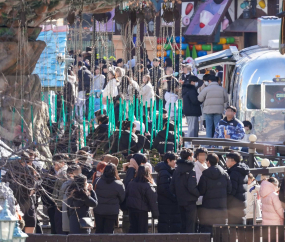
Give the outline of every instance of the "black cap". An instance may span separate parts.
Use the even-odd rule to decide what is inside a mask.
[[[193,80],[193,82],[199,82],[200,80],[197,76],[191,75],[190,75],[189,80],[190,84]]]
[[[120,57],[117,61],[117,65],[118,63],[122,63],[123,61],[122,57],[121,59]]]
[[[155,62],[160,62],[160,58],[156,57],[153,59],[153,62],[157,61]]]
[[[97,61],[100,63],[106,64],[106,60],[105,60],[102,58],[101,58]]]
[[[237,111],[236,107],[232,106],[228,106],[226,109],[226,110],[230,109],[234,112],[236,113]]]

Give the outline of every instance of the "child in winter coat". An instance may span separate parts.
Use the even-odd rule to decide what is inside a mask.
[[[277,193],[278,189],[278,185],[279,183],[277,179],[273,177],[271,177],[266,182],[266,180],[261,183],[260,192],[261,199],[262,205],[262,225],[283,225],[284,219],[284,211],[283,209]]]
[[[256,181],[253,175],[251,173],[248,175],[248,179],[247,198],[247,204],[246,213],[247,225],[253,225],[253,214],[254,194],[257,194],[256,211],[256,217],[261,217],[261,206],[259,197],[259,193],[260,187]]]

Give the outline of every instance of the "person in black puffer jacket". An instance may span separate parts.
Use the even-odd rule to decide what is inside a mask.
[[[226,164],[228,168],[228,172],[232,185],[232,191],[228,198],[228,224],[242,225],[246,225],[246,221],[245,214],[246,216],[247,191],[248,179],[249,169],[247,165],[241,162],[241,157],[237,152],[227,154]]]
[[[177,167],[173,175],[170,188],[172,192],[176,195],[179,207],[180,207],[181,220],[182,224],[181,233],[195,233],[195,227],[197,215],[197,211],[196,202],[200,195],[197,186],[196,174],[194,168],[193,154],[192,150],[188,149],[182,150],[180,155],[181,159],[176,161]]]
[[[156,165],[155,170],[158,173],[157,180],[158,208],[159,209],[158,228],[158,233],[179,233],[181,230],[181,220],[179,208],[176,197],[170,190],[170,185],[173,173],[175,172],[176,156],[172,153],[166,153],[164,156],[164,162],[161,162]]]
[[[91,217],[89,207],[96,207],[98,204],[97,198],[93,188],[92,184],[87,184],[87,180],[86,176],[82,175],[74,176],[74,183],[70,186],[69,190],[70,196],[67,201],[68,206],[67,211],[69,219],[70,230],[70,234],[87,234],[89,231],[89,229],[80,228],[79,220],[84,217]]]
[[[231,192],[231,182],[228,174],[223,168],[218,165],[219,159],[216,154],[209,154],[206,161],[209,168],[203,171],[202,175],[199,182],[198,187],[201,196],[203,194],[203,200],[201,210],[199,214],[199,220],[201,229],[201,233],[212,233],[212,226],[215,224],[226,224],[227,214],[227,197]]]
[[[149,168],[145,166],[140,166],[138,169],[137,175],[135,179],[129,183],[126,194],[126,203],[129,210],[130,228],[128,233],[148,233],[148,212],[151,211],[154,219],[158,218],[159,213],[158,210],[157,199],[157,195],[155,190],[152,184],[154,183]]]
[[[178,136],[176,136],[174,137],[174,123],[170,121],[169,124],[169,129],[167,141],[166,149],[165,151],[165,146],[167,130],[167,121],[164,125],[164,126],[163,130],[159,131],[153,142],[153,144],[152,149],[156,149],[160,154],[163,154],[169,152],[174,152],[174,142],[176,141],[176,145],[178,145]],[[176,139],[175,138],[176,137]]]
[[[96,129],[90,128],[90,134],[86,137],[87,143],[87,145],[91,148],[91,152],[93,153],[95,152],[97,147],[104,147],[107,142],[108,134],[108,129],[109,117],[106,115],[101,115],[98,117],[98,121],[99,125]]]
[[[124,186],[119,177],[117,169],[115,165],[110,162],[105,168],[103,174],[99,179],[95,185],[96,193],[98,197],[98,206],[94,210],[96,226],[96,233],[113,233],[115,224],[118,219],[119,210],[120,204],[124,201],[125,195],[125,190]]]
[[[121,151],[124,156],[127,156],[128,154],[129,147],[132,154],[137,153],[143,148],[145,143],[146,137],[142,135],[135,135],[136,127],[133,123],[132,130],[131,138],[131,142],[130,147],[129,144],[130,130],[131,122],[129,121],[123,121],[122,124],[122,129],[120,141],[119,143],[118,140],[119,132],[113,133],[115,134],[110,137],[110,147],[111,145],[110,153],[113,154]],[[108,142],[105,147],[105,151],[107,151],[109,146]],[[119,144],[119,150],[118,147],[118,142]]]

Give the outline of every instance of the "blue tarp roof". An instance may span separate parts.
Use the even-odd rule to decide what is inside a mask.
[[[63,87],[65,78],[64,72],[65,68],[65,63],[59,64],[56,60],[57,55],[60,54],[64,57],[65,55],[65,50],[67,42],[66,32],[54,32],[51,30],[49,31],[41,32],[37,39],[37,40],[41,40],[46,42],[47,46],[42,53],[37,63],[33,74],[38,74],[41,80],[43,87]]]

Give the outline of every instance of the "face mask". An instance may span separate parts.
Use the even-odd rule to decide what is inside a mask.
[[[196,82],[195,83],[195,87],[198,87],[198,84],[200,83]]]
[[[204,82],[205,86],[208,86],[210,84],[208,83],[210,82],[206,81]]]
[[[247,134],[250,134],[250,130],[245,130],[246,135]]]

